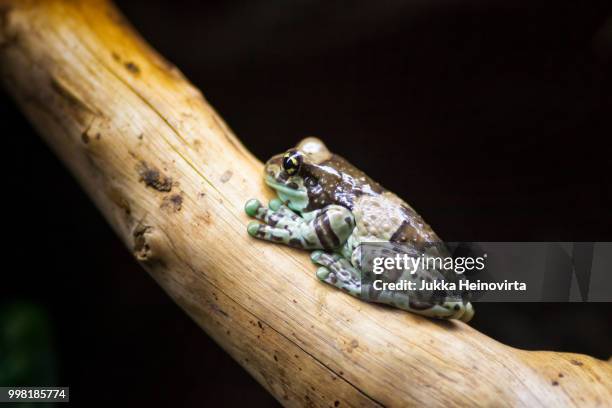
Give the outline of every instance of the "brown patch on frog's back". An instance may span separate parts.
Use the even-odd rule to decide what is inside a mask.
[[[399,228],[395,232],[390,239],[391,242],[397,243],[414,242],[416,239],[416,232],[414,228],[410,224],[408,221],[403,221]]]
[[[425,244],[441,242],[439,238],[432,229],[414,209],[394,194],[392,193],[388,193],[393,201],[395,201],[400,207],[404,215],[404,221],[391,238],[390,241],[400,243],[409,242],[414,244],[420,248]]]
[[[319,166],[328,166],[343,174],[350,176],[356,182],[357,186],[362,188],[368,186],[375,194],[381,194],[386,191],[381,185],[372,179],[359,169],[353,165],[341,156],[332,153],[330,159],[319,164]]]
[[[377,183],[370,178],[363,172],[355,167],[342,157],[334,154],[330,154],[329,159],[318,163],[305,161],[302,166],[300,173],[306,184],[311,180],[316,180],[316,185],[308,187],[309,204],[306,211],[311,211],[332,204],[340,205],[352,210],[355,202],[357,198],[363,195],[375,195],[382,194],[385,190]]]
[[[430,226],[423,221],[422,218],[415,213],[415,217],[413,218],[408,217],[394,233],[389,240],[395,243],[409,243],[413,244],[418,248],[422,248],[427,244],[440,242],[440,240]]]

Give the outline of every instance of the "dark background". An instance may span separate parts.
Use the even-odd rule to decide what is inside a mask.
[[[122,1],[116,2],[143,36],[200,88],[250,150],[262,160],[291,146],[305,135],[316,135],[375,179],[410,202],[446,241],[612,241],[610,170],[611,105],[612,5],[609,1],[574,2],[408,1],[346,2],[318,0],[287,1]],[[0,108],[8,169],[4,174],[4,237],[9,239],[0,287],[0,307],[19,301],[37,305],[48,318],[60,384],[71,386],[73,401],[87,401],[87,406],[107,406],[113,399],[148,406],[195,406],[210,403],[274,405],[274,400],[174,305],[125,250],[95,208],[6,95],[2,94]],[[478,304],[474,327],[511,346],[587,353],[605,359],[611,355],[612,304]]]

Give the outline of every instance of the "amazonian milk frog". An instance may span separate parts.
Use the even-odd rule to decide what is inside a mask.
[[[273,157],[265,165],[265,182],[277,192],[278,198],[271,201],[268,209],[255,199],[249,200],[245,206],[246,213],[262,222],[253,221],[247,226],[248,233],[253,237],[311,251],[311,260],[319,266],[316,275],[319,279],[357,297],[362,297],[359,244],[370,242],[383,242],[398,243],[415,247],[432,242],[441,242],[436,234],[412,208],[393,193],[388,191],[338,155],[331,153],[319,139],[310,137],[303,140],[294,148]],[[430,317],[470,320],[474,313],[471,303],[448,298],[431,302],[424,302],[404,293],[393,292],[381,295],[371,300]]]

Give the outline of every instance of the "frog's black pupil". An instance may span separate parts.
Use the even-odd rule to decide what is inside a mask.
[[[290,160],[291,158],[287,156],[283,160],[283,168],[286,170],[290,168],[293,164],[291,160]]]
[[[299,167],[300,163],[300,158],[298,154],[288,154],[283,158],[282,165],[283,168],[287,173],[292,174],[296,173]]]

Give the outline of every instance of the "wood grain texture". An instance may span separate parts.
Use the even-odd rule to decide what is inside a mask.
[[[531,352],[510,348],[459,322],[437,322],[392,309],[364,303],[319,282],[306,253],[253,240],[246,233],[247,218],[242,209],[246,199],[272,197],[262,182],[262,165],[242,145],[199,92],[175,68],[152,50],[108,1],[0,0],[0,61],[2,82],[39,132],[74,175],[139,262],[167,292],[218,343],[285,406],[403,406],[408,405],[457,406],[602,406],[612,401],[612,364],[583,355],[551,352]],[[52,183],[41,168],[41,182]]]

